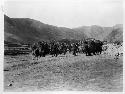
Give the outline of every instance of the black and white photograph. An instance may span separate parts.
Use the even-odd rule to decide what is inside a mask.
[[[83,94],[86,92],[123,92],[123,0],[4,0],[4,4],[2,8],[3,16],[4,33],[4,37],[3,70],[3,92],[33,92],[56,91],[79,91]]]

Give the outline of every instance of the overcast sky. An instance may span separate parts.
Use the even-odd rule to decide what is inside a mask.
[[[47,24],[65,27],[74,28],[72,27],[86,26],[95,25],[108,26],[112,26],[116,24],[122,24],[123,22],[123,5],[122,0],[5,0],[4,7],[4,11],[7,16],[15,18],[30,18],[41,21],[42,22]]]

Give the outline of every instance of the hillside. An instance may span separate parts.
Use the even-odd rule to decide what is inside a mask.
[[[123,41],[123,29],[122,25],[118,25],[111,27],[103,27],[95,25],[89,26],[84,26],[76,28],[71,29],[69,28],[63,27],[59,27],[42,23],[42,22],[27,18],[9,18],[8,16],[4,15],[4,39],[5,43],[27,43],[32,44],[32,43],[44,40],[46,41],[55,40],[60,40],[64,39],[73,40],[79,40],[89,38],[93,38],[101,40],[105,40],[109,42],[119,41]]]
[[[42,23],[42,22],[27,18],[10,18],[5,15],[4,16],[4,36],[5,36],[4,38],[5,42],[23,43],[31,43],[40,41],[44,40],[46,41],[53,40],[70,39],[84,39],[84,33],[80,34],[77,33],[73,30],[68,28],[62,27],[58,27]]]
[[[107,38],[103,39],[109,42],[114,42],[118,41],[119,42],[123,42],[123,25],[122,24],[118,24],[114,26],[112,32],[107,36],[105,37]]]
[[[111,33],[112,29],[112,27],[103,27],[95,25],[91,25],[93,26],[84,26],[76,28],[74,28],[74,30],[80,32],[84,32],[89,38],[93,38],[97,39],[102,40],[110,33]]]

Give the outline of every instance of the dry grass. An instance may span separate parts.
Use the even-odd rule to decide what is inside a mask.
[[[61,55],[57,57],[53,57],[49,56],[41,58],[37,61],[36,60],[32,60],[32,58],[30,55],[10,56],[5,56],[4,69],[4,90],[7,91],[36,91],[55,90],[72,90],[91,91],[96,91],[115,92],[122,91],[123,85],[122,79],[123,75],[123,64],[122,57],[117,60],[113,57],[105,56],[107,55],[90,56],[86,56],[82,54],[75,56],[68,54],[65,56]]]

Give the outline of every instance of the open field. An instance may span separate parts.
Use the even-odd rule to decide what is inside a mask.
[[[45,57],[41,57],[38,61],[36,60],[32,60],[32,56],[30,55],[7,56],[4,57],[4,91],[32,91],[61,90],[71,90],[90,91],[113,92],[122,92],[123,86],[123,58],[122,56],[118,57],[120,58],[115,60],[113,56],[105,55],[105,54],[93,56],[86,56],[83,54],[79,54],[78,56],[74,56],[70,54],[65,54],[67,55],[60,55],[57,57],[51,57],[50,55]]]

